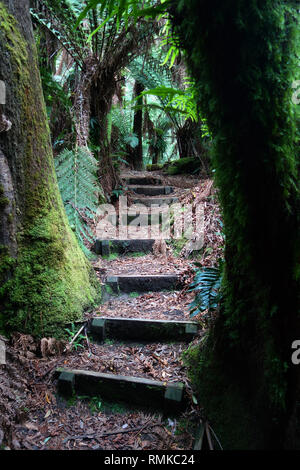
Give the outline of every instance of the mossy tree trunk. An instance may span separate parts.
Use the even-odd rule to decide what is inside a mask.
[[[197,83],[202,111],[215,138],[214,166],[224,217],[226,241],[226,267],[223,285],[224,299],[217,322],[210,333],[206,348],[194,353],[198,370],[196,377],[201,402],[205,407],[213,427],[227,448],[243,448],[296,447],[300,445],[298,432],[299,428],[299,388],[300,367],[291,364],[292,342],[300,338],[299,305],[300,252],[299,247],[299,156],[296,151],[294,118],[291,103],[294,58],[297,44],[297,6],[295,1],[269,1],[243,0],[223,2],[207,0],[185,0],[179,9],[174,5],[173,22],[185,50],[190,69]]]
[[[55,335],[64,324],[82,318],[83,310],[94,303],[98,295],[98,285],[90,265],[81,251],[73,233],[69,227],[58,188],[53,162],[49,131],[43,98],[29,8],[29,0],[1,0],[0,5],[0,79],[5,82],[7,91],[5,114],[13,124],[11,130],[0,134],[0,151],[1,172],[5,171],[6,177],[1,179],[1,188],[4,204],[0,205],[0,218],[9,228],[9,237],[4,237],[1,230],[0,271],[0,296],[2,329],[12,328],[38,335]],[[7,211],[7,207],[11,207],[11,211]]]

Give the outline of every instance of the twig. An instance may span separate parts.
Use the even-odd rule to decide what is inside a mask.
[[[85,325],[85,329],[84,331],[85,335],[88,348],[90,356],[92,353],[90,347],[90,345],[87,333],[87,325]]]
[[[143,430],[148,424],[148,421],[146,424],[140,427],[135,428],[127,429],[126,430],[122,429],[101,434],[96,436],[97,435],[80,435],[70,436],[65,439],[64,439],[63,443],[65,443],[69,441],[69,440],[88,439],[95,439],[97,442],[99,438],[106,437],[112,435],[122,434],[139,431]],[[157,423],[153,423],[153,424],[149,426],[152,427],[159,425]]]
[[[147,422],[146,420],[146,423],[138,429],[137,430],[136,435],[135,433],[134,438],[136,438],[140,433],[142,431],[146,428],[149,423],[151,419],[150,417]],[[156,425],[156,424],[151,425],[153,426],[149,426],[152,427]]]
[[[209,429],[209,426],[207,422],[206,421],[205,429],[208,443],[209,449],[210,450],[214,450],[211,437]]]
[[[167,366],[167,362],[159,357],[157,354],[153,353],[151,355],[159,362],[164,366]]]
[[[213,435],[217,442],[221,450],[223,450],[223,448],[218,438],[213,429],[210,425],[208,425],[210,430],[212,431]]]
[[[85,322],[83,326],[82,324],[82,326],[76,334],[68,344],[68,346],[71,346],[72,344],[82,331],[85,328],[86,324]],[[64,352],[68,351],[67,350],[67,347],[65,347]]]

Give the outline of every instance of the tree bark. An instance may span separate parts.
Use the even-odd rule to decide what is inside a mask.
[[[261,2],[240,0],[232,2],[185,0],[180,11],[174,3],[173,22],[185,50],[190,69],[196,81],[200,96],[201,109],[215,138],[214,161],[215,174],[224,216],[226,243],[225,259],[226,263],[223,285],[224,300],[215,326],[211,329],[207,348],[199,350],[195,376],[198,385],[200,400],[224,446],[230,449],[299,447],[299,418],[300,368],[291,363],[292,342],[300,338],[299,297],[299,231],[299,192],[298,155],[295,143],[295,129],[291,103],[293,72],[293,58],[296,54],[296,23],[291,12],[297,15],[294,1]]]
[[[82,318],[83,310],[93,304],[98,294],[98,286],[91,267],[79,247],[74,235],[69,226],[60,195],[55,174],[50,138],[37,61],[37,54],[32,29],[28,0],[1,0],[0,5],[0,79],[5,82],[7,90],[5,112],[12,124],[11,130],[0,133],[0,164],[1,168],[0,189],[3,197],[0,206],[0,219],[6,232],[0,229],[0,296],[2,328],[7,329],[12,328],[37,335],[57,335],[66,323]]]
[[[102,68],[101,65],[98,70],[97,76],[91,90],[92,115],[96,117],[98,122],[98,131],[97,140],[100,147],[100,167],[99,171],[100,183],[106,196],[110,196],[114,188],[118,186],[119,182],[119,177],[113,163],[111,156],[111,145],[108,136],[108,115],[112,106],[112,101],[116,91],[117,85],[115,75],[116,71],[107,67]]]
[[[143,164],[143,109],[139,109],[134,112],[133,133],[138,137],[138,145],[132,149],[132,156],[133,166],[135,170],[142,170]],[[144,91],[144,86],[140,83],[136,81],[134,88],[134,96],[137,97]],[[143,102],[142,98],[137,99],[137,106],[142,106]]]

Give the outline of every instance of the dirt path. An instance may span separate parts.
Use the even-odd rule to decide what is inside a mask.
[[[67,354],[43,359],[37,357],[28,337],[21,334],[7,350],[11,381],[19,374],[23,379],[22,391],[13,391],[18,398],[13,402],[19,415],[17,426],[12,426],[8,421],[2,425],[9,437],[2,442],[10,448],[63,450],[64,449],[157,450],[178,449],[185,450],[192,449],[194,444],[194,432],[200,422],[200,410],[194,399],[181,356],[189,344],[181,341],[159,341],[151,342],[119,340],[107,338],[102,342],[82,341],[83,347],[75,342],[76,348]],[[184,410],[177,416],[169,416],[161,409],[149,409],[146,402],[145,407],[135,406],[131,403],[121,403],[91,394],[76,392],[74,396],[64,399],[57,394],[57,376],[55,372],[58,367],[68,370],[77,369],[116,376],[127,376],[158,381],[165,385],[181,383],[184,387],[186,400]],[[167,291],[119,292],[119,295],[107,295],[104,303],[95,311],[86,315],[86,321],[96,318],[142,319],[189,322],[188,306],[192,299],[192,294],[180,295],[180,290]],[[149,252],[142,254],[111,254],[105,258],[101,257],[93,264],[104,287],[107,277],[123,275],[175,274],[182,276],[191,271],[191,260],[178,258],[170,248],[165,254]],[[174,194],[183,196],[189,194],[186,190],[193,182],[181,180],[181,188],[174,187]],[[11,405],[9,394],[9,384],[7,384],[7,402]],[[201,334],[200,330],[192,342],[197,342]],[[174,178],[163,184],[174,185]],[[133,171],[128,177],[137,177]],[[150,197],[140,194],[136,197]]]

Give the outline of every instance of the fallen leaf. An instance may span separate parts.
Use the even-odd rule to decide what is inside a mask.
[[[47,393],[46,394],[45,398],[48,404],[52,404],[51,403],[50,399]]]
[[[29,430],[39,431],[37,430],[39,429],[37,425],[31,422],[27,422],[23,425]]]

